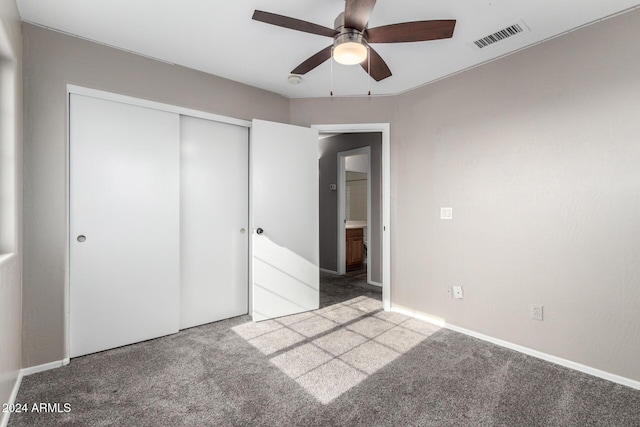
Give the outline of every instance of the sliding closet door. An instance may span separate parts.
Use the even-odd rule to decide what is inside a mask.
[[[224,123],[183,116],[181,120],[181,296],[180,329],[191,327],[248,313],[248,128]]]
[[[179,116],[171,113],[78,95],[71,95],[70,104],[70,355],[74,357],[177,332],[179,323]]]

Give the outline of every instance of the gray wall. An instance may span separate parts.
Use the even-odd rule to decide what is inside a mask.
[[[65,250],[67,231],[66,177],[67,173],[66,130],[66,83],[74,84],[186,107],[243,119],[257,118],[281,122],[288,122],[288,101],[279,95],[178,66],[162,63],[24,23],[24,72],[25,205],[24,314],[23,366],[34,366],[64,358]]]
[[[640,97],[640,11],[634,11],[596,24],[397,97],[353,100],[290,100],[291,123],[299,124],[391,122],[392,237],[391,306],[406,307],[444,320],[458,326],[639,381],[640,327],[640,261],[640,126],[638,101]],[[530,303],[544,304],[544,322],[528,319]],[[446,286],[464,285],[464,300],[447,298]],[[439,220],[440,206],[454,207],[453,221]]]
[[[369,245],[371,263],[368,267],[371,271],[371,280],[378,283],[382,284],[381,243],[381,216],[382,180],[381,176],[382,140],[380,133],[356,133],[354,134],[342,134],[320,140],[319,181],[320,213],[320,267],[332,271],[337,271],[337,252],[338,248],[337,235],[338,219],[337,208],[337,191],[330,191],[329,185],[337,182],[337,153],[367,146],[371,147],[371,191],[372,195],[371,208],[371,241]]]
[[[0,403],[8,401],[21,367],[22,301],[21,269],[22,265],[21,223],[22,155],[22,81],[21,77],[22,43],[21,29],[15,0],[0,0],[0,73],[3,80],[0,92],[0,140],[0,153],[2,197],[2,236],[0,254],[14,254],[0,263]],[[4,415],[0,413],[0,424]],[[13,211],[7,213],[7,207]]]

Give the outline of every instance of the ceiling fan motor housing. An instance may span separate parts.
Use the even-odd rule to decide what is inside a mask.
[[[344,27],[344,12],[343,12],[339,14],[334,21],[334,29],[337,31],[341,31]]]

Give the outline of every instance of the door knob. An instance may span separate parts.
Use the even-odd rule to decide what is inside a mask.
[[[86,241],[86,236],[84,235],[78,235],[77,237],[77,241],[81,243]]]
[[[256,233],[259,235],[263,234],[264,230],[261,228],[257,228]]]

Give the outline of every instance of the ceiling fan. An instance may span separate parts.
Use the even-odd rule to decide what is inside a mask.
[[[312,70],[333,56],[337,62],[350,65],[359,63],[378,82],[392,75],[388,66],[376,51],[368,44],[373,43],[395,43],[424,41],[451,38],[456,24],[456,20],[438,20],[407,22],[372,28],[367,27],[370,15],[377,0],[345,0],[345,11],[336,18],[333,29],[298,19],[262,11],[255,10],[252,19],[262,22],[295,30],[333,38],[334,43],[310,57],[295,68],[291,73],[303,75]],[[370,58],[367,62],[367,49],[370,53]]]

